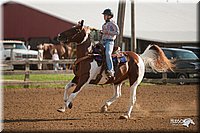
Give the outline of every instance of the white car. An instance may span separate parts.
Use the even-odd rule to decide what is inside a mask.
[[[26,47],[24,42],[23,41],[7,40],[3,40],[5,41],[0,41],[1,44],[3,44],[3,54],[2,56],[3,60],[16,60],[31,59],[37,59],[38,53],[38,52],[34,50],[30,50]]]
[[[32,50],[31,50],[25,46],[25,42],[21,41],[13,40],[0,40],[1,51],[2,55],[2,60],[23,60],[27,59],[36,60],[38,56],[38,51]]]

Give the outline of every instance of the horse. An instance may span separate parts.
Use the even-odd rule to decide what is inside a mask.
[[[58,108],[57,112],[65,112],[67,108],[71,109],[73,105],[72,102],[75,98],[83,89],[86,85],[91,84],[91,81],[97,78],[98,74],[102,73],[102,78],[95,84],[112,84],[114,88],[114,96],[110,99],[106,101],[101,108],[101,112],[107,112],[110,105],[118,99],[121,95],[121,89],[122,85],[126,79],[129,79],[130,89],[130,99],[127,112],[121,115],[119,119],[128,119],[131,117],[131,113],[135,102],[136,102],[136,91],[138,86],[141,82],[143,78],[145,71],[145,65],[149,66],[154,70],[161,72],[169,70],[173,70],[173,63],[169,61],[159,46],[155,45],[149,45],[146,49],[143,54],[139,55],[137,53],[130,51],[125,51],[123,52],[127,59],[127,62],[118,67],[115,71],[115,79],[111,80],[107,77],[105,69],[102,69],[102,65],[99,66],[97,61],[92,57],[94,57],[91,52],[94,44],[91,43],[90,32],[92,29],[88,26],[83,25],[84,21],[82,20],[79,24],[59,34],[58,35],[57,40],[61,42],[65,42],[67,43],[71,42],[75,42],[77,46],[76,48],[77,60],[75,61],[76,67],[76,71],[74,72],[75,76],[69,83],[65,85],[64,96],[64,103],[63,107]],[[68,96],[68,91],[72,86],[76,86],[74,90]]]
[[[56,44],[48,43],[44,43],[42,44],[42,48],[44,51],[44,58],[47,59],[51,59],[52,54],[53,56],[53,52],[55,49],[59,52],[58,53],[60,60],[62,57],[66,57],[66,51],[65,47],[61,44]]]
[[[38,47],[39,48],[43,50],[43,59],[52,59],[53,51],[56,49],[58,53],[59,57],[59,59],[73,58],[72,57],[72,48],[68,45],[70,44],[57,43],[59,44],[46,43],[42,43],[44,44],[39,44]],[[51,67],[52,66],[48,66],[49,70]]]

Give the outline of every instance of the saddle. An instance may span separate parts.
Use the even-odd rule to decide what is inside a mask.
[[[94,56],[94,58],[97,62],[98,66],[101,66],[102,64],[106,64],[105,57],[106,59],[105,54],[105,49],[102,44],[99,43],[97,44],[93,47],[93,52],[92,52]],[[121,49],[121,48],[117,46],[118,47],[114,47],[112,55],[112,59],[114,67],[114,69],[117,65],[122,64],[127,62],[126,56],[120,51]]]
[[[98,66],[102,66],[100,73],[98,74],[95,80],[91,80],[90,83],[91,84],[99,84],[97,83],[101,80],[103,71],[107,69],[106,60],[105,53],[105,49],[102,44],[99,43],[97,44],[93,47],[93,53],[92,51],[95,61],[97,62]],[[116,69],[120,67],[122,65],[127,62],[127,58],[126,57],[120,50],[121,50],[120,47],[114,47],[114,49],[112,55],[112,59],[115,72],[116,72]],[[113,79],[109,79],[108,83],[111,80],[115,80]]]

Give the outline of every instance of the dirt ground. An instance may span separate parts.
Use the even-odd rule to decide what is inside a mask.
[[[57,112],[57,109],[62,106],[64,89],[53,88],[37,89],[4,89],[4,131],[8,132],[37,131],[55,131],[59,132],[76,131],[102,131],[100,132],[112,131],[125,132],[123,131],[152,132],[165,131],[169,132],[174,131],[198,131],[199,127],[198,107],[199,102],[198,97],[199,86],[195,85],[186,85],[182,86],[174,85],[142,85],[138,87],[137,94],[137,100],[132,112],[131,119],[125,120],[119,119],[120,116],[126,112],[129,101],[129,90],[128,86],[123,86],[122,91],[122,97],[110,106],[108,113],[100,113],[100,109],[104,102],[111,97],[113,94],[112,86],[89,86],[84,88],[74,100],[72,110],[68,109],[65,113],[61,113]],[[190,124],[190,127],[184,127],[181,123],[185,118],[190,118],[194,121],[195,125]]]

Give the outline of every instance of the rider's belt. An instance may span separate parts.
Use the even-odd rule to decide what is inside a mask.
[[[114,41],[114,39],[103,39],[103,41]]]

